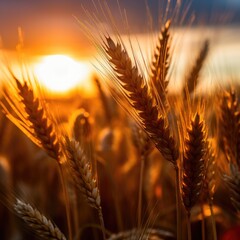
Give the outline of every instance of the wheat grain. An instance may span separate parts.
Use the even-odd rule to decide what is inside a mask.
[[[203,192],[206,196],[211,205],[212,204],[216,186],[216,157],[211,142],[208,141],[206,144],[207,148],[206,152],[205,167],[205,173],[203,187]]]
[[[2,100],[1,104],[6,115],[14,124],[18,127],[36,144],[45,150],[48,154],[50,156],[60,162],[61,154],[61,149],[57,132],[56,128],[53,122],[43,103],[35,94],[29,80],[24,79],[22,84],[19,79],[11,72],[11,77],[9,85],[5,89],[4,96],[4,100]]]
[[[167,160],[171,162],[175,165],[179,155],[179,152],[174,139],[171,133],[170,127],[167,119],[163,114],[161,115],[158,108],[154,103],[154,99],[150,93],[148,85],[145,82],[143,78],[139,73],[137,67],[132,65],[131,59],[129,57],[126,51],[122,47],[120,43],[115,44],[111,37],[107,37],[106,42],[104,48],[110,64],[113,68],[117,83],[116,84],[122,89],[123,93],[129,102],[133,110],[137,115],[138,121],[147,133],[163,156]]]
[[[167,89],[169,82],[167,78],[167,76],[170,64],[170,35],[169,31],[171,23],[170,19],[165,24],[163,29],[161,31],[155,51],[151,67],[151,79],[150,81],[153,86],[153,94],[154,94],[159,106],[162,106],[166,111],[167,105],[168,107],[167,100]]]
[[[70,140],[70,139],[66,137],[66,155],[68,163],[69,163],[70,169],[74,183],[79,190],[86,198],[90,206],[97,209],[97,210],[101,209],[101,203],[99,191],[96,180],[92,175],[92,171],[91,166],[83,151],[78,142],[74,140]]]
[[[30,204],[27,204],[22,201],[18,199],[16,199],[16,203],[14,205],[14,210],[17,215],[27,223],[27,224],[31,229],[33,231],[37,234],[37,236],[41,237],[45,239],[60,240],[66,240],[66,238],[56,225],[49,220],[37,210],[33,208]]]
[[[203,46],[199,53],[199,54],[193,66],[185,80],[185,88],[183,94],[185,97],[186,99],[186,93],[190,95],[192,92],[193,94],[197,86],[200,72],[207,57],[209,49],[209,42],[207,39],[203,44]]]
[[[204,157],[206,153],[206,135],[204,123],[201,119],[199,113],[196,113],[194,117],[193,117],[191,121],[190,126],[187,130],[187,136],[184,141],[184,147],[183,166],[182,189],[182,198],[184,206],[189,215],[191,210],[196,203],[201,192],[203,180],[204,172]]]

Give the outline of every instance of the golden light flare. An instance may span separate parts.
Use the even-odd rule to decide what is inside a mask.
[[[90,64],[86,63],[82,61],[77,61],[70,57],[66,55],[49,55],[41,58],[33,67],[33,71],[40,83],[44,85],[48,90],[55,92],[61,93],[66,92],[72,90],[80,85],[88,84],[86,83],[90,78],[91,73],[92,73]]]

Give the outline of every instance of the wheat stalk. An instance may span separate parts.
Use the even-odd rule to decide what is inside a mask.
[[[135,146],[140,154],[141,163],[140,170],[139,187],[138,206],[138,226],[139,228],[141,223],[142,217],[142,199],[143,183],[143,179],[145,166],[147,159],[153,148],[152,147],[152,143],[147,134],[134,123],[131,123],[132,136],[133,142]]]
[[[169,81],[168,82],[167,76],[169,68],[170,62],[170,35],[169,31],[171,23],[170,19],[165,24],[163,29],[161,31],[155,51],[153,59],[151,66],[151,79],[150,81],[153,86],[153,93],[155,96],[156,100],[158,103],[158,105],[163,107],[163,109],[166,109],[168,105],[167,102],[167,89]]]
[[[104,47],[108,60],[114,71],[116,83],[116,86],[119,86],[123,92],[124,95],[129,102],[132,108],[132,112],[135,112],[138,122],[142,126],[154,143],[165,159],[171,162],[176,166],[176,162],[178,158],[179,154],[178,148],[176,147],[176,143],[171,133],[167,118],[159,113],[158,107],[154,104],[154,100],[149,91],[149,87],[145,82],[143,78],[138,72],[138,68],[135,66],[133,66],[131,60],[126,52],[120,43],[115,44],[111,37],[107,37]]]
[[[4,92],[4,100],[1,101],[1,105],[5,114],[9,119],[11,121],[36,144],[47,152],[49,156],[56,160],[59,167],[61,180],[64,194],[66,202],[66,210],[67,220],[69,232],[69,239],[72,240],[69,199],[68,198],[67,192],[64,180],[62,165],[62,154],[61,143],[58,131],[57,126],[53,120],[52,116],[47,109],[45,104],[43,100],[41,100],[33,90],[30,77],[24,78],[22,83],[13,73],[10,69],[9,71],[10,77],[8,86],[5,87]]]
[[[66,142],[65,146],[67,161],[69,163],[70,169],[74,183],[77,188],[85,197],[86,198],[89,205],[94,208],[97,209],[102,229],[104,239],[106,238],[105,235],[105,230],[103,217],[102,213],[100,193],[98,188],[96,179],[93,177],[92,173],[92,169],[91,165],[79,143],[74,140],[70,140],[67,136],[66,138]]]
[[[14,210],[17,215],[26,222],[29,227],[37,234],[37,236],[41,237],[45,239],[60,240],[66,240],[66,238],[56,225],[49,220],[42,214],[37,210],[33,208],[30,204],[27,204],[22,201],[18,199],[16,199],[16,203],[14,205]]]

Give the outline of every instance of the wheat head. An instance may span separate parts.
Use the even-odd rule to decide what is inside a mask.
[[[54,122],[50,116],[43,102],[36,95],[28,79],[24,79],[22,83],[12,72],[9,81],[9,86],[5,86],[4,98],[1,102],[2,107],[4,112],[9,119],[21,130],[36,144],[42,148],[47,152],[49,156],[55,159],[60,163],[61,153],[61,148],[57,131]]]
[[[107,56],[109,62],[114,72],[116,83],[116,85],[120,87],[124,95],[131,106],[131,111],[135,113],[137,118],[138,122],[146,132],[154,143],[165,159],[171,162],[176,166],[176,163],[179,155],[179,151],[176,145],[175,139],[173,138],[167,117],[163,114],[160,114],[159,108],[157,107],[151,94],[148,86],[141,75],[139,73],[137,67],[132,65],[132,61],[120,43],[115,44],[111,37],[107,37],[104,47],[105,52]]]
[[[22,201],[18,199],[16,199],[16,203],[14,205],[14,211],[20,218],[24,220],[31,229],[32,231],[36,233],[38,237],[42,237],[43,239],[62,240],[66,240],[66,238],[56,225],[49,220],[37,210],[33,208],[30,204],[27,204]]]
[[[204,163],[205,165],[204,159],[206,152],[206,135],[204,123],[199,114],[200,113],[196,113],[193,117],[190,124],[189,128],[187,130],[187,136],[184,141],[184,148],[183,165],[182,188],[182,200],[185,208],[188,214],[190,214],[192,208],[196,203],[198,199],[202,189],[203,180],[204,172]]]

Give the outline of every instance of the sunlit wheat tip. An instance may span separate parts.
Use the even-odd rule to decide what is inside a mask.
[[[18,78],[16,78],[12,73],[11,76],[9,86],[6,86],[4,95],[4,99],[1,104],[7,117],[18,127],[36,144],[42,148],[53,158],[60,162],[61,153],[61,149],[56,129],[48,113],[45,108],[43,101],[40,100],[33,90],[29,80],[24,79],[22,84]]]
[[[132,62],[127,53],[124,49],[120,43],[115,44],[113,40],[109,36],[106,40],[104,47],[109,63],[113,70],[115,77],[116,88],[120,88],[120,90],[124,96],[126,101],[130,102],[130,112],[136,117],[138,122],[147,133],[163,156],[167,160],[171,162],[175,165],[179,155],[179,151],[177,147],[174,139],[171,132],[167,117],[160,113],[158,108],[154,102],[153,96],[151,95],[149,87],[143,78],[139,73],[137,66],[133,66]]]

